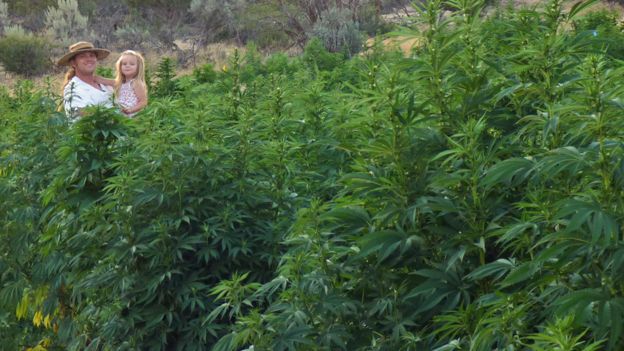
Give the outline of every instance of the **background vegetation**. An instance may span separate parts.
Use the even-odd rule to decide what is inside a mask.
[[[37,47],[38,41],[49,42],[48,49],[35,55],[42,62],[34,71],[13,70],[9,60],[17,56],[24,59],[28,57],[19,50],[0,60],[6,71],[19,74],[38,75],[51,67],[49,63],[64,53],[68,45],[79,40],[87,40],[110,49],[122,51],[129,48],[143,51],[174,52],[180,64],[186,64],[191,58],[195,64],[198,53],[209,44],[219,42],[230,42],[242,47],[252,42],[262,50],[274,51],[293,47],[302,49],[311,38],[319,37],[329,51],[355,54],[361,50],[364,37],[388,31],[391,26],[382,19],[383,15],[404,9],[410,1],[404,0],[321,0],[317,1],[299,0],[196,0],[170,1],[152,0],[148,1],[126,0],[27,0],[7,2],[0,0],[0,40],[9,48],[17,40]],[[3,36],[4,28],[18,27],[22,35],[18,38]]]
[[[263,61],[255,50],[233,55],[229,64],[216,72],[210,64],[176,80],[171,59],[163,60],[152,78],[150,107],[131,120],[112,110],[95,109],[72,126],[56,109],[59,99],[50,89],[36,90],[28,80],[0,91],[0,346],[7,350],[340,350],[620,350],[624,348],[623,221],[624,159],[622,66],[618,23],[601,13],[581,17],[586,1],[564,11],[560,1],[552,0],[544,8],[515,10],[504,6],[484,17],[482,1],[429,1],[415,27],[400,34],[420,38],[422,43],[411,57],[379,47],[355,58],[327,51],[319,39],[310,41],[300,58],[277,54]]]

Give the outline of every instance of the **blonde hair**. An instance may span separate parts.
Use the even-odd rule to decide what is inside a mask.
[[[64,90],[66,86],[69,82],[76,74],[75,68],[72,66],[70,66],[70,67],[66,73],[61,88],[61,95],[63,95],[64,94]]]
[[[145,69],[144,58],[140,53],[133,50],[125,50],[120,56],[115,65],[116,70],[116,74],[114,88],[115,95],[119,97],[119,91],[123,83],[126,83],[126,78],[121,71],[121,66],[122,60],[124,56],[134,56],[137,61],[137,73],[134,78],[135,82],[142,85],[147,92],[147,86],[145,80]]]
[[[64,102],[65,96],[65,88],[67,85],[76,74],[75,69],[72,65],[68,70],[65,75],[64,80],[61,86],[60,92],[61,98],[62,96],[61,102],[57,107],[57,111],[63,111],[64,107],[63,100]]]

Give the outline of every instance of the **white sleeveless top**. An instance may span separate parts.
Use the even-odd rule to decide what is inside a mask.
[[[136,95],[132,86],[133,79],[129,81],[122,84],[119,90],[119,95],[116,101],[121,105],[126,108],[132,108],[138,104],[138,99]],[[129,114],[130,117],[137,113],[132,113],[134,114]]]

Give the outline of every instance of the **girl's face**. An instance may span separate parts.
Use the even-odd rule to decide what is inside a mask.
[[[133,78],[137,75],[138,71],[138,66],[137,57],[130,55],[124,55],[121,60],[120,65],[121,72],[126,79]]]

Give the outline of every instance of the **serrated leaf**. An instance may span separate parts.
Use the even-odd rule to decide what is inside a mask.
[[[518,266],[511,271],[500,284],[502,288],[503,287],[507,287],[524,281],[531,278],[539,268],[539,266],[533,262],[527,262]]]
[[[513,158],[498,162],[493,166],[487,170],[481,182],[484,187],[489,188],[499,183],[503,183],[509,186],[516,186],[528,179],[534,170],[536,164],[534,160],[525,158]]]

